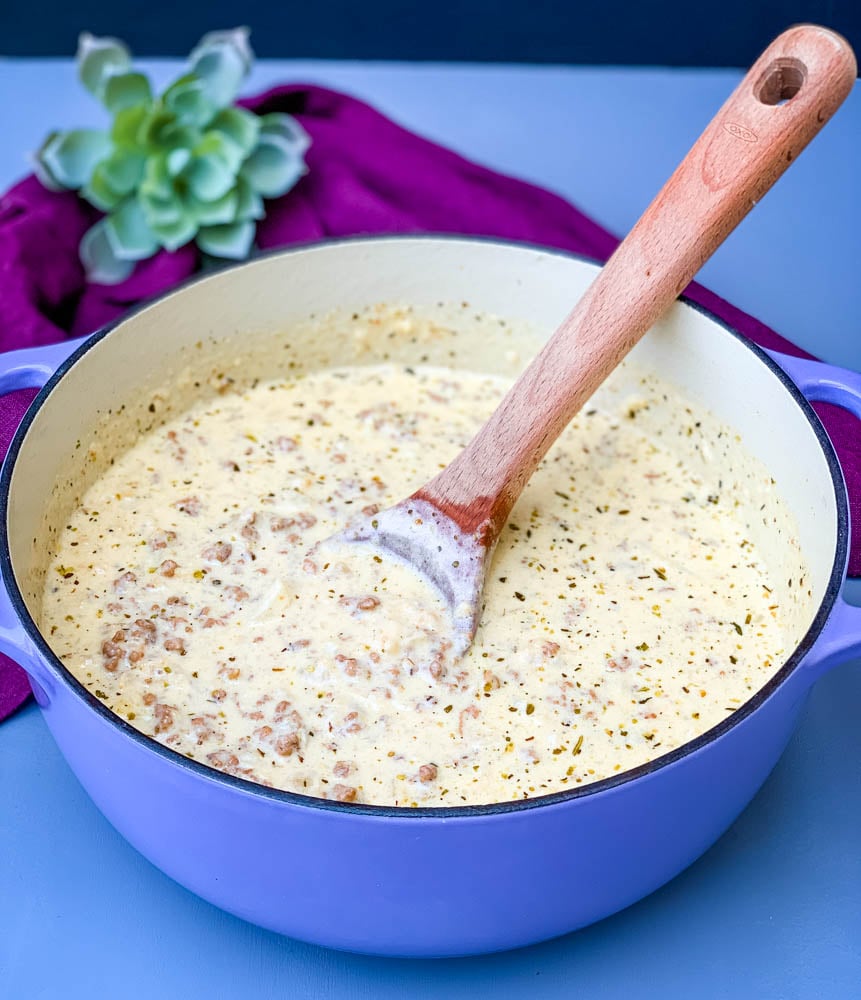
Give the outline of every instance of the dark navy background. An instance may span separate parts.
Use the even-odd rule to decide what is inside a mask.
[[[747,66],[770,39],[791,23],[814,20],[845,34],[858,52],[861,48],[861,0],[724,0],[720,3],[691,0],[449,0],[303,0],[85,0],[0,0],[0,55],[72,55],[81,29],[122,37],[138,55],[184,55],[205,30],[242,24],[251,26],[254,49],[259,56],[352,59],[486,61],[504,62],[705,66]]]

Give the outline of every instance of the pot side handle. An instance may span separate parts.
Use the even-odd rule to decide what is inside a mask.
[[[58,368],[88,338],[81,338],[50,345],[16,350],[0,355],[0,396],[22,389],[41,388],[50,379]],[[37,701],[43,706],[47,704],[53,688],[53,681],[41,663],[39,655],[20,620],[5,586],[4,580],[0,584],[0,651],[16,662],[28,673]]]
[[[0,395],[27,388],[41,388],[51,377],[60,365],[89,338],[85,337],[45,346],[21,349],[0,354]]]
[[[773,351],[767,351],[792,380],[809,401],[827,403],[839,406],[861,420],[861,373],[809,359],[800,358]],[[818,676],[839,663],[861,655],[861,610],[839,596],[815,645],[815,660],[812,665]]]
[[[39,654],[16,613],[4,581],[0,585],[0,652],[20,666],[28,676],[32,690],[38,704],[42,707],[47,707],[54,690],[54,681],[42,663]]]

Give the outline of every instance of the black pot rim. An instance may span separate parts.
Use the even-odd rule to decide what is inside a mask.
[[[827,587],[813,621],[797,647],[776,674],[734,713],[698,737],[645,764],[592,783],[528,799],[488,804],[418,808],[344,803],[266,787],[246,779],[228,775],[198,761],[190,759],[134,728],[85,688],[61,662],[48,645],[28,611],[13,571],[8,535],[9,492],[16,462],[31,424],[59,381],[96,345],[133,316],[199,282],[216,279],[222,271],[198,275],[142,303],[89,336],[56,370],[30,405],[12,439],[0,476],[0,571],[16,616],[55,678],[98,715],[145,749],[173,764],[234,791],[298,807],[393,819],[446,819],[495,816],[560,805],[615,789],[656,773],[700,751],[746,720],[795,672],[813,646],[823,628],[842,587],[849,546],[849,507],[840,464],[830,439],[809,402],[782,368],[761,348],[708,309],[682,295],[679,301],[710,319],[752,352],[778,379],[802,411],[823,450],[831,477],[837,513],[837,533],[834,558]],[[310,250],[354,244],[372,244],[399,240],[473,243],[529,250],[601,267],[601,262],[588,256],[527,242],[459,234],[432,234],[424,233],[349,237],[322,240],[271,250],[224,270],[232,271],[278,256],[292,256]]]

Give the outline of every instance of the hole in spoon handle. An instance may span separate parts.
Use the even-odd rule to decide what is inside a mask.
[[[851,90],[857,75],[856,59],[851,47],[843,37],[827,28],[806,24],[790,28],[771,43],[754,65],[745,79],[751,81],[750,95],[761,110],[782,108],[787,105],[804,104],[807,108],[813,101],[817,106],[813,119],[815,126],[811,136],[827,121]],[[802,109],[794,108],[792,112],[774,112],[774,121],[783,122]]]
[[[807,77],[807,65],[799,59],[792,57],[779,57],[773,61],[755,86],[754,91],[757,98],[761,103],[771,106],[785,103],[797,95],[802,88]]]

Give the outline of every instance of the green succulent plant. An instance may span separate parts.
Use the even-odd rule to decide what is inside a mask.
[[[133,69],[128,48],[117,39],[81,34],[77,55],[78,74],[84,86],[102,102],[114,119],[107,130],[85,129],[49,133],[35,157],[35,172],[46,188],[77,190],[82,198],[106,214],[82,238],[79,252],[89,280],[110,285],[126,280],[138,261],[150,257],[161,248],[173,251],[194,240],[204,253],[220,258],[245,259],[253,244],[257,223],[265,214],[264,200],[283,196],[307,170],[303,156],[311,141],[301,125],[288,114],[275,113],[259,116],[232,104],[254,60],[246,28],[206,34],[190,54],[188,70],[156,97],[147,76]]]

